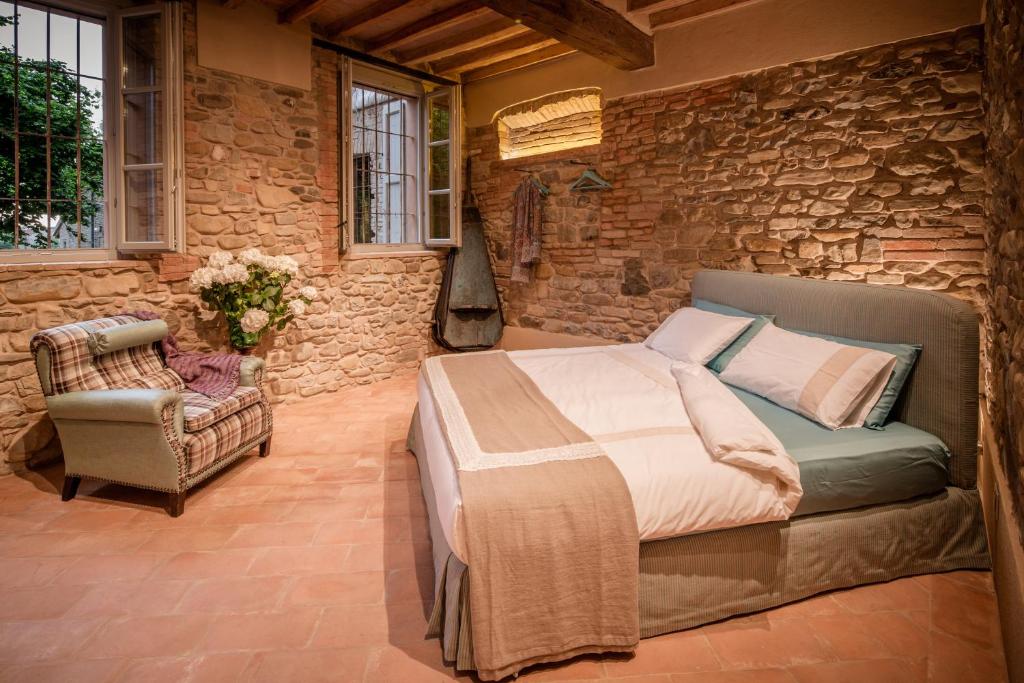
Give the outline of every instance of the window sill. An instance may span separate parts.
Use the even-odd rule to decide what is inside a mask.
[[[400,250],[370,250],[350,251],[343,255],[343,261],[385,258],[438,258],[446,255],[448,249],[437,248],[427,249],[410,249]]]
[[[76,269],[80,270],[117,267],[122,268],[127,267],[136,268],[143,267],[148,263],[143,260],[119,259],[107,259],[103,260],[81,260],[59,261],[12,261],[6,262],[0,261],[0,270],[57,270]]]

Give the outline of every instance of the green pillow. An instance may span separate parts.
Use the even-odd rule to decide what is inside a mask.
[[[868,415],[863,426],[877,430],[883,430],[890,413],[897,402],[903,386],[908,378],[919,354],[922,349],[921,345],[862,341],[824,334],[795,330],[789,330],[802,335],[824,339],[852,346],[877,350],[892,354],[896,357],[896,363],[888,381],[877,402]]]
[[[696,299],[692,302],[695,308],[706,311],[735,317],[754,318],[754,322],[728,346],[707,363],[706,367],[717,373],[721,373],[730,362],[768,322],[774,321],[774,316],[769,316],[754,314],[721,304]]]

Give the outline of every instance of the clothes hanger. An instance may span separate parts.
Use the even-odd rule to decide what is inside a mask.
[[[612,188],[612,185],[605,179],[591,166],[587,165],[587,169],[582,173],[580,177],[569,186],[569,191],[573,192],[590,191],[602,191]],[[570,160],[570,163],[581,165],[586,165],[585,162]]]
[[[532,170],[523,168],[515,168],[514,170],[525,173],[528,173],[531,181],[544,197],[547,197],[550,193],[550,188],[537,178]]]

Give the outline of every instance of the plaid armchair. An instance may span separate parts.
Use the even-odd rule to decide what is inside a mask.
[[[61,326],[36,333],[30,345],[49,412],[60,436],[66,464],[62,500],[73,499],[82,477],[169,492],[169,513],[176,518],[183,512],[185,492],[259,445],[261,457],[268,455],[272,430],[272,411],[261,385],[264,372],[264,360],[255,357],[243,359],[239,387],[222,401],[188,390],[179,376],[165,364],[156,344],[169,331],[164,321],[141,321],[131,316],[121,315]]]

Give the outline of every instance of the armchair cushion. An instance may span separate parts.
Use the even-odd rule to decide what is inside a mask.
[[[183,390],[181,394],[184,404],[184,429],[188,432],[197,432],[208,427],[218,421],[260,401],[262,394],[257,387],[240,386],[225,399],[215,399],[190,390]]]
[[[94,355],[88,342],[92,333],[119,326],[138,323],[137,318],[121,315],[65,325],[39,332],[32,338],[32,350],[37,353],[41,346],[48,350],[46,367],[40,367],[40,372],[47,375],[43,384],[51,394],[93,390],[147,388],[180,391],[184,389],[184,383],[174,371],[166,367],[156,348],[151,344],[122,349],[100,355]]]
[[[186,433],[183,439],[188,465],[188,475],[195,475],[248,443],[255,445],[255,441],[268,432],[271,425],[270,406],[264,402],[258,402],[250,406],[228,416],[199,431]]]

